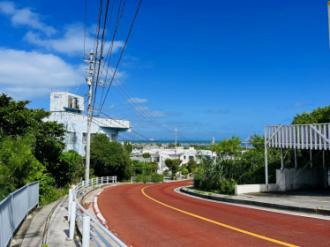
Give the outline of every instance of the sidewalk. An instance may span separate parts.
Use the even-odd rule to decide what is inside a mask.
[[[181,187],[180,191],[184,193],[203,198],[213,200],[246,205],[263,207],[289,211],[307,213],[328,216],[330,216],[330,192],[325,192],[320,194],[313,192],[302,192],[280,193],[259,193],[240,195],[224,195],[196,190],[189,187]]]
[[[56,247],[64,246],[69,247],[73,247],[80,246],[79,241],[73,241],[68,239],[69,224],[67,220],[67,198],[62,198],[55,202],[49,204],[43,207],[32,212],[26,219],[21,226],[11,242],[10,247],[18,247],[16,246],[24,247],[37,247],[42,246],[44,241],[49,247],[55,246]]]
[[[67,206],[67,198],[65,198],[57,207],[54,212],[50,220],[48,229],[46,235],[46,242],[49,247],[55,246],[56,247],[62,246],[71,247],[80,246],[80,242],[78,239],[72,240],[69,239],[69,224],[67,220],[68,213]]]

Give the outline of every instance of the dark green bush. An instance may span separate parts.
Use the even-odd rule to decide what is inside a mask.
[[[150,175],[140,174],[136,176],[136,182],[141,182],[146,183],[150,182],[154,183],[158,183],[163,181],[163,175],[162,175],[155,173],[151,173]]]
[[[163,175],[155,173],[154,173],[152,174],[151,175],[151,182],[156,183],[163,182]]]
[[[217,192],[221,194],[226,194],[231,195],[235,194],[235,187],[236,183],[235,180],[231,179],[222,179],[221,181],[220,179],[219,187]]]

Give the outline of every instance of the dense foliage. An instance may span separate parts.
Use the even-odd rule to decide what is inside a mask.
[[[176,173],[178,172],[181,161],[178,159],[166,159],[165,162],[165,164],[171,173],[171,178],[174,179],[176,178]]]
[[[194,180],[194,186],[199,189],[204,190],[227,194],[233,194],[234,190],[235,184],[245,184],[264,183],[264,141],[263,137],[254,135],[251,139],[252,148],[246,150],[241,147],[240,143],[240,139],[236,137],[226,140],[214,145],[215,146],[211,148],[217,152],[217,157],[216,161],[212,160],[203,160],[195,173]],[[275,150],[269,150],[269,178],[270,182],[275,182],[276,167],[280,164],[278,152]]]
[[[321,107],[314,110],[312,112],[299,114],[295,116],[292,122],[294,124],[303,124],[322,123],[329,123],[330,121],[330,106],[325,106],[327,107]]]
[[[225,194],[234,194],[235,188],[235,180],[231,179],[227,179],[224,175],[223,168],[222,164],[220,162],[216,162],[209,160],[203,160],[201,164],[196,171],[194,178],[194,187],[202,190]]]
[[[132,176],[134,176],[136,178],[136,182],[142,182],[144,183],[151,182],[155,183],[164,181],[163,180],[163,175],[157,174],[157,163],[152,162],[148,162],[144,161],[145,162],[137,161],[132,161]]]
[[[91,143],[91,168],[93,169],[96,176],[110,176],[117,175],[119,180],[127,179],[131,176],[131,171],[129,153],[124,146],[117,142],[111,141],[109,139],[105,134],[96,134],[92,136]]]
[[[57,198],[65,191],[64,188],[81,177],[83,166],[82,159],[78,154],[73,151],[65,152],[63,140],[65,132],[64,126],[54,122],[46,122],[42,120],[50,114],[42,109],[27,109],[28,101],[16,101],[3,94],[0,97],[0,199],[4,197],[10,192],[32,181],[40,181],[41,203],[46,203]]]

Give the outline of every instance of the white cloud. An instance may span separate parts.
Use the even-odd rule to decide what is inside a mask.
[[[10,17],[11,22],[13,25],[20,26],[25,26],[42,32],[47,35],[52,35],[52,34],[56,33],[56,31],[53,27],[46,24],[40,20],[40,15],[34,12],[29,8],[17,8],[13,2],[7,1],[4,1],[0,2],[0,13],[4,14]]]
[[[44,38],[39,34],[31,31],[26,34],[24,39],[31,44],[48,49],[49,50],[54,51],[68,55],[82,55],[84,50],[84,30],[82,25],[77,24],[75,25],[66,26],[63,36],[58,38]],[[85,49],[88,51],[94,46],[95,40],[90,31],[86,35]],[[114,53],[118,51],[123,45],[123,41],[114,41],[113,48]],[[105,54],[108,49],[111,43],[106,41],[104,50]]]
[[[26,98],[43,95],[47,93],[52,89],[68,88],[69,87],[76,86],[84,82],[84,70],[80,67],[75,67],[67,63],[59,57],[51,54],[45,54],[37,52],[31,52],[20,50],[6,49],[0,48],[0,86],[3,91],[17,97],[22,95]]]
[[[142,104],[147,102],[148,100],[144,98],[131,97],[133,98],[129,98],[128,101],[130,103]]]

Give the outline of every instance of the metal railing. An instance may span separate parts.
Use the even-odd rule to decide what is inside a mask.
[[[38,205],[39,201],[39,182],[34,182],[23,187],[13,192],[0,202],[0,247],[5,247],[9,245],[9,243],[17,229],[28,214],[32,209]]]
[[[74,239],[75,227],[77,226],[81,233],[82,237],[82,247],[97,246],[111,246],[126,247],[126,245],[117,237],[90,212],[81,205],[80,200],[85,194],[95,188],[106,185],[113,184],[117,183],[117,177],[113,176],[111,177],[102,177],[94,178],[90,179],[88,183],[86,183],[83,181],[77,185],[69,191],[68,205],[69,215],[69,238],[73,240]]]

